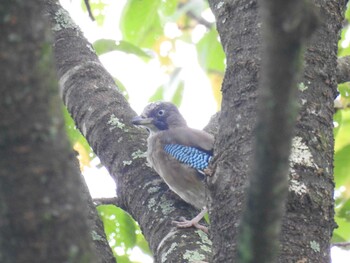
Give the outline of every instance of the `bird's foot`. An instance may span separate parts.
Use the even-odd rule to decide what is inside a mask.
[[[209,176],[213,176],[214,171],[210,168],[205,168],[203,171],[205,175]]]
[[[198,223],[198,221],[193,218],[192,220],[188,220],[183,217],[180,218],[181,221],[173,221],[171,222],[179,228],[187,228],[194,227],[198,229],[204,231],[202,232],[208,233],[208,229],[207,227],[202,225]]]
[[[201,230],[206,233],[208,234],[208,228],[198,223],[203,218],[207,211],[207,208],[204,208],[197,216],[190,220],[188,220],[183,217],[180,218],[181,221],[173,221],[171,222],[179,228],[185,228],[194,227]]]

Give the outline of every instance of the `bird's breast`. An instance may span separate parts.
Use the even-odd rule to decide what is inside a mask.
[[[180,162],[164,150],[165,145],[170,142],[158,134],[148,137],[148,148],[147,157],[148,161],[155,171],[159,174],[169,187],[172,190],[177,194],[185,201],[200,209],[205,206],[206,200],[206,188],[204,182],[201,180],[197,170],[187,165]]]

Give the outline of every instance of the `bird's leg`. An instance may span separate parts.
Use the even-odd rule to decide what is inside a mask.
[[[213,176],[214,171],[210,168],[205,168],[203,171],[205,175],[209,176]]]
[[[206,233],[208,233],[208,228],[200,224],[199,223],[199,222],[204,216],[207,212],[208,210],[205,206],[204,208],[197,216],[190,220],[186,220],[185,218],[181,218],[181,221],[172,221],[172,223],[176,225],[179,228],[188,228],[193,226],[194,227],[201,230]]]

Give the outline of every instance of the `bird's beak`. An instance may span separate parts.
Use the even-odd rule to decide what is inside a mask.
[[[137,117],[134,117],[131,121],[132,124],[136,125],[140,125],[147,126],[151,124],[152,124],[153,120],[152,118],[144,118],[140,116],[135,116]]]

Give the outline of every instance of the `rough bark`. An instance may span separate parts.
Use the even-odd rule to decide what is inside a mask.
[[[350,80],[350,56],[345,56],[347,57],[342,57],[338,59],[337,70],[337,82],[340,83],[349,82]]]
[[[284,1],[260,0],[260,9],[262,28],[262,52],[261,75],[259,83],[259,94],[257,120],[254,136],[252,170],[247,191],[246,202],[242,218],[238,240],[238,255],[237,262],[253,262],[268,263],[275,262],[279,253],[279,239],[288,189],[289,158],[292,139],[297,113],[296,101],[297,97],[299,74],[302,68],[303,54],[305,41],[315,29],[318,22],[315,9],[309,2],[296,0]]]
[[[280,262],[289,262],[306,259],[310,262],[330,262],[330,241],[334,226],[334,211],[333,192],[334,188],[333,175],[333,155],[334,151],[333,138],[333,115],[334,111],[333,102],[337,92],[336,72],[337,68],[337,49],[346,1],[332,1],[320,0],[314,2],[319,9],[321,24],[308,45],[305,57],[305,68],[302,80],[299,84],[300,93],[298,102],[301,107],[296,128],[296,135],[293,140],[290,168],[290,175],[289,198],[286,208],[287,212],[283,225],[282,238],[282,248]]]
[[[130,121],[136,114],[130,107],[123,96],[117,89],[112,77],[103,68],[91,46],[64,10],[54,1],[48,1],[47,8],[51,20],[54,38],[55,55],[59,78],[61,96],[78,127],[117,183],[118,203],[138,221],[145,236],[148,241],[156,262],[184,262],[207,259],[210,252],[210,242],[203,232],[192,229],[185,229],[181,230],[171,226],[171,220],[183,216],[190,218],[197,213],[192,207],[186,204],[170,191],[162,181],[146,164],[144,153],[146,149],[146,132],[131,125]]]
[[[222,88],[223,99],[219,121],[219,127],[214,149],[215,156],[213,166],[217,169],[209,185],[211,196],[210,218],[213,244],[212,249],[213,253],[212,262],[235,262],[236,239],[244,201],[244,193],[252,155],[252,132],[255,125],[258,72],[260,60],[259,52],[260,40],[259,34],[261,27],[257,13],[257,2],[250,1],[209,1],[210,5],[216,17],[217,26],[227,59],[227,67]]]
[[[66,137],[52,59],[50,32],[47,21],[44,19],[42,1],[0,1],[0,66],[1,70],[0,123],[0,261],[4,263],[39,262],[98,262],[94,253],[87,221],[87,207],[82,192],[82,180],[78,168],[72,160],[75,156]]]
[[[296,135],[293,141],[290,167],[288,201],[282,228],[280,262],[330,262],[329,245],[334,224],[333,217],[333,143],[332,124],[333,102],[336,91],[336,66],[337,44],[345,1],[315,1],[320,10],[320,16],[324,21],[310,42],[305,57],[305,68],[303,80],[299,84],[300,94],[298,102],[301,106],[297,124]],[[255,126],[258,70],[260,59],[259,50],[261,25],[258,18],[256,1],[218,1],[214,0],[209,2],[217,20],[217,26],[227,57],[227,69],[222,90],[223,94],[222,111],[219,123],[219,129],[215,147],[216,158],[214,164],[216,172],[211,182],[212,204],[210,210],[213,247],[213,262],[233,262],[236,252],[236,241],[244,200],[244,190],[252,161],[252,132]]]
[[[116,263],[116,260],[110,247],[105,233],[103,224],[97,212],[95,204],[92,199],[85,181],[83,183],[83,188],[84,200],[88,205],[88,220],[92,239],[94,244],[96,256],[99,259],[98,262],[105,263]]]

